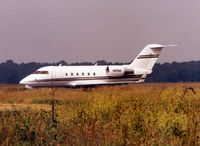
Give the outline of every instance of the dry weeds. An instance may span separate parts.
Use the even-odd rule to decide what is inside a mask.
[[[172,83],[158,84],[145,83],[147,84],[138,84],[115,86],[103,86],[95,88],[81,89],[70,89],[60,88],[56,90],[55,97],[55,121],[50,120],[52,116],[51,109],[51,89],[46,88],[30,90],[26,90],[20,86],[0,86],[0,144],[3,145],[21,144],[26,145],[54,145],[58,144],[71,145],[200,145],[199,141],[200,133],[200,83],[189,83],[185,84],[181,83],[175,84]]]

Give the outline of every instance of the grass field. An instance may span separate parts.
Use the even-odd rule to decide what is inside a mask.
[[[12,85],[0,85],[0,145],[55,145],[59,144],[64,145],[200,145],[200,83],[180,83],[174,84],[170,83],[160,84],[148,84],[138,84],[114,86],[103,86],[94,88],[82,89],[70,89],[60,88],[55,90],[55,94],[53,96],[53,90],[46,88],[30,90],[26,90],[22,86]],[[52,114],[52,98],[54,98],[55,108],[54,114]]]

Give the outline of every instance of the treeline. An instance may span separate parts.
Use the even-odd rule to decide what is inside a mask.
[[[189,62],[177,63],[175,62],[171,63],[157,64],[154,66],[152,75],[145,81],[148,82],[199,82],[200,80],[200,61],[193,61]],[[65,61],[61,61],[56,63],[38,63],[34,62],[17,64],[11,60],[2,63],[0,63],[0,84],[18,84],[21,79],[30,74],[39,68],[45,66],[62,64],[63,65],[94,65],[95,63],[88,62],[74,63],[69,64]],[[95,62],[99,65],[115,65],[128,64],[126,63],[115,63],[107,62],[103,60],[102,60]]]
[[[146,80],[148,82],[199,82],[200,80],[200,61],[189,61],[191,62],[187,62],[177,63],[178,62],[160,64],[156,64],[153,69],[153,73],[152,73],[151,77]]]

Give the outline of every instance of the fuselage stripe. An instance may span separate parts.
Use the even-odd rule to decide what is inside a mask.
[[[56,81],[54,82],[59,81],[77,81],[82,80],[80,81],[89,80],[109,80],[107,81],[112,80],[133,80],[137,79],[137,80],[141,79],[142,75],[133,75],[135,76],[131,76],[115,77],[116,78],[106,76],[102,77],[81,77],[65,78],[58,78],[46,79],[42,79],[34,81],[32,82],[52,82]]]

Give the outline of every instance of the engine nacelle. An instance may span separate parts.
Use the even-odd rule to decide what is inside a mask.
[[[119,77],[123,76],[125,71],[124,67],[120,66],[109,66],[106,68],[106,72],[109,77]]]

